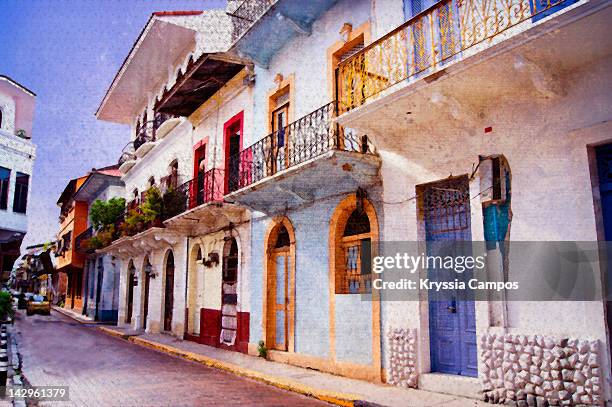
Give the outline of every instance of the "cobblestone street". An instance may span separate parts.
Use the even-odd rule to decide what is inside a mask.
[[[17,314],[15,331],[23,359],[23,374],[31,385],[46,385],[69,386],[70,398],[68,405],[87,406],[290,406],[314,406],[327,404],[191,362],[183,360],[132,344],[99,331],[95,325],[83,325],[53,311],[51,316],[28,316]],[[66,403],[48,402],[53,406],[66,405]]]

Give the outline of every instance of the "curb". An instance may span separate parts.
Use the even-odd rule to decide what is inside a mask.
[[[128,340],[129,336],[121,332],[107,327],[101,326],[99,326],[98,329],[110,335],[123,339]]]
[[[336,405],[345,407],[364,406],[368,404],[360,400],[360,396],[318,389],[297,382],[274,376],[269,375],[253,370],[245,368],[235,364],[224,362],[198,354],[134,336],[125,335],[121,332],[105,327],[99,327],[100,330],[113,336],[122,338],[138,345],[192,361],[242,377],[248,378],[254,380],[276,387],[283,390],[289,391],[310,397]]]
[[[92,321],[80,319],[71,312],[67,311],[60,307],[53,305],[55,306],[51,306],[51,309],[78,322],[85,325],[100,325],[100,323],[96,321]]]

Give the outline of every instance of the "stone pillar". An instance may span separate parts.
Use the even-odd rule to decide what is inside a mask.
[[[124,327],[128,325],[125,321],[126,316],[127,312],[127,293],[128,275],[128,271],[129,259],[121,258],[123,259],[117,258],[116,263],[118,267],[118,289],[119,293],[118,300],[118,318],[117,327]]]
[[[186,264],[188,256],[187,237],[179,240],[173,248],[175,273],[174,271],[174,298],[173,309],[172,330],[172,334],[180,338],[184,337],[185,323],[186,295]]]

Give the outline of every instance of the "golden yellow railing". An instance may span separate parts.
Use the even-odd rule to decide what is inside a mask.
[[[473,46],[507,31],[511,27],[561,4],[564,0],[444,0],[418,14],[400,26],[340,64],[338,75],[338,89],[339,109],[342,113],[364,104],[368,99],[395,84],[459,57],[460,53]]]

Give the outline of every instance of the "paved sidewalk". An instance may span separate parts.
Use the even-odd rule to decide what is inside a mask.
[[[237,375],[261,381],[277,387],[313,397],[338,405],[347,406],[402,406],[409,407],[432,406],[458,407],[469,406],[484,406],[487,404],[477,400],[413,389],[405,389],[383,384],[377,384],[341,377],[317,371],[265,360],[261,358],[224,350],[188,341],[183,341],[169,335],[161,334],[140,334],[115,327],[98,327],[105,332],[129,340],[135,343],[233,373]]]
[[[103,324],[102,322],[96,321],[89,317],[80,313],[54,305],[51,306],[52,309],[77,321],[84,324]]]

